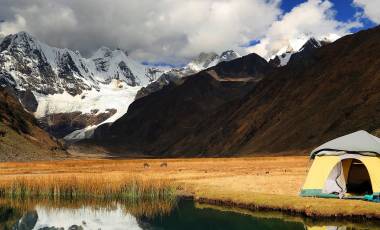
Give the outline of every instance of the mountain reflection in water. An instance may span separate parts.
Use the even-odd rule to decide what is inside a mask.
[[[288,230],[339,230],[368,229],[372,230],[380,229],[378,223],[364,222],[360,223],[340,222],[317,222],[299,217],[286,215],[276,212],[249,212],[242,210],[234,210],[221,207],[206,205],[201,205],[189,200],[144,202],[126,202],[106,201],[98,202],[93,200],[81,201],[60,201],[36,200],[32,201],[8,200],[0,200],[0,229],[29,230],[33,229],[54,230],[67,229],[71,230],[90,229],[114,230],[123,229],[147,229],[151,230],[158,229],[162,230],[181,229],[185,230],[190,229],[208,230],[215,229],[219,230],[234,229],[273,230],[277,229]]]

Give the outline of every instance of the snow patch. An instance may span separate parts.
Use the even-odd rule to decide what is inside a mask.
[[[141,88],[140,86],[131,87],[124,82],[116,80],[112,80],[110,84],[105,84],[101,86],[99,91],[93,89],[89,91],[85,91],[80,95],[73,96],[65,92],[61,94],[46,95],[36,94],[35,95],[38,102],[38,106],[37,111],[33,114],[38,118],[42,118],[48,114],[61,113],[70,113],[74,112],[91,113],[94,109],[98,110],[98,113],[107,112],[108,109],[116,109],[116,113],[102,123],[94,126],[90,126],[80,130],[75,131],[64,138],[67,140],[77,140],[91,137],[95,128],[105,123],[112,123],[124,115],[127,111],[129,106],[134,100],[137,93]]]

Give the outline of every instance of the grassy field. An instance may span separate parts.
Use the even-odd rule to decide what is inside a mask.
[[[105,181],[118,184],[130,180],[127,178],[139,178],[139,180],[161,180],[170,181],[175,187],[177,194],[191,196],[201,202],[233,206],[253,210],[259,208],[263,209],[280,210],[303,214],[309,216],[348,217],[369,217],[380,218],[380,204],[361,201],[354,201],[330,199],[304,198],[297,197],[305,179],[310,163],[308,157],[299,157],[287,156],[285,157],[258,157],[236,158],[205,158],[183,159],[152,159],[122,160],[80,159],[60,161],[53,161],[26,163],[0,163],[0,184],[8,184],[21,176],[30,181],[37,181],[40,177],[62,178],[101,178]]]

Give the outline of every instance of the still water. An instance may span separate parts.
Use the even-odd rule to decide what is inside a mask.
[[[308,220],[298,217],[287,216],[280,213],[256,212],[247,212],[240,210],[225,209],[220,207],[196,204],[192,201],[187,200],[156,202],[132,202],[124,203],[116,202],[74,201],[70,202],[56,201],[23,201],[1,200],[0,205],[0,229],[28,230],[32,229],[55,230],[68,229],[72,230],[87,229],[129,229],[133,230],[148,229],[204,230],[209,229],[222,230],[229,229],[276,230],[280,229],[285,230],[316,230],[325,229],[329,230],[374,229],[380,229],[376,223],[368,222],[356,223],[344,222],[346,223],[332,222],[317,222]]]

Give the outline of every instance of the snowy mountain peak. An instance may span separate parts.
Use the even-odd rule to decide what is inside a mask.
[[[22,31],[15,34],[11,34],[7,36],[5,37],[7,37],[13,41],[14,43],[23,44],[34,43],[38,40],[35,37],[28,33],[24,31]]]
[[[229,50],[225,51],[221,54],[219,58],[220,60],[220,62],[225,61],[230,61],[235,59],[241,57],[238,53],[233,50]]]
[[[198,55],[198,57],[192,60],[194,61],[191,61],[198,64],[202,63],[212,60],[218,57],[218,54],[217,54],[213,52],[208,53],[202,52]]]
[[[206,53],[203,52],[199,54],[199,56],[192,60],[185,68],[186,72],[193,73],[195,73],[211,67],[216,65],[224,61],[230,61],[240,57],[240,55],[234,51],[232,50],[228,50],[223,52],[219,55],[214,52]]]
[[[270,62],[276,66],[283,66],[287,65],[291,58],[293,54],[305,51],[309,52],[310,51],[314,49],[319,48],[326,44],[333,42],[339,38],[339,36],[334,34],[329,34],[329,35],[321,37],[318,38],[306,35],[302,35],[294,39],[289,40],[287,45],[280,49],[279,49],[277,53],[270,58]]]
[[[213,63],[217,62],[218,56],[219,58],[218,54],[214,53],[215,52],[205,53],[203,52],[199,54],[199,56],[192,60],[186,67],[194,71],[194,72],[198,72],[209,67],[209,66],[213,65]]]
[[[307,41],[301,48],[299,51],[301,51],[307,49],[311,49],[320,48],[322,46],[322,42],[317,40],[317,39],[313,37],[308,40]]]
[[[39,46],[38,41],[32,36],[25,32],[19,32],[19,33],[6,36],[2,41],[0,45],[0,51],[6,50],[10,51],[12,50],[16,50],[20,52],[28,53],[33,50],[38,48]]]
[[[209,53],[202,52],[199,55],[183,68],[174,68],[166,71],[160,70],[158,71],[152,68],[147,73],[147,75],[156,76],[157,73],[161,73],[160,74],[159,78],[153,77],[151,78],[158,79],[147,86],[142,88],[137,94],[136,97],[139,98],[143,97],[153,92],[155,92],[161,89],[165,86],[171,83],[177,84],[182,81],[181,77],[182,78],[199,72],[217,65],[222,62],[226,62],[231,61],[237,58],[241,57],[238,53],[232,50],[228,50],[223,52],[219,55],[213,52]]]
[[[99,48],[91,57],[91,59],[102,58],[109,57],[113,56],[113,52],[115,51],[110,49],[110,48],[103,46]]]

